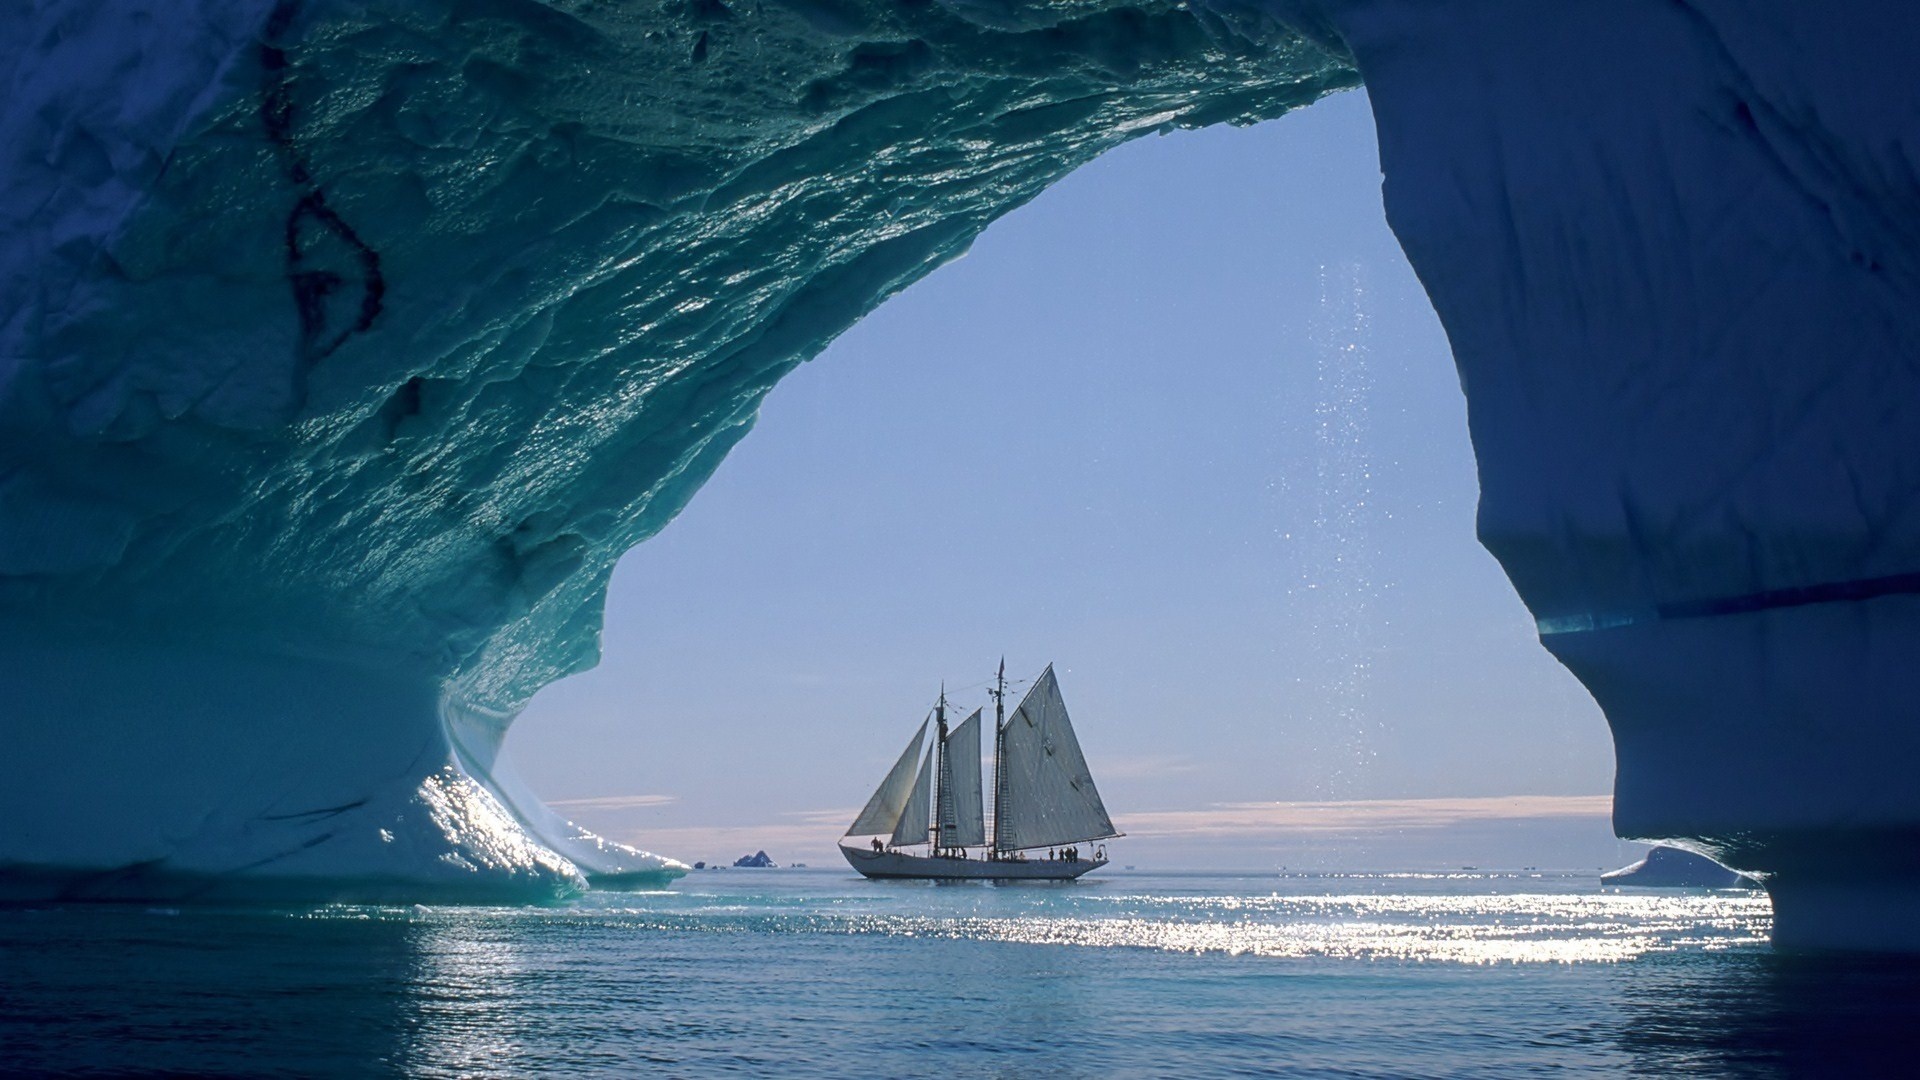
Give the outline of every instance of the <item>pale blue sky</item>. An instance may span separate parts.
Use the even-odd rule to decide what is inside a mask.
[[[990,229],[968,254],[884,306],[773,391],[755,428],[676,522],[624,559],[612,585],[600,668],[545,690],[515,726],[509,750],[532,787],[589,826],[685,858],[712,858],[762,834],[787,857],[823,859],[945,681],[969,709],[1002,652],[1022,678],[1054,661],[1097,779],[1116,818],[1258,801],[1606,794],[1612,753],[1598,707],[1536,643],[1529,617],[1472,531],[1476,490],[1462,398],[1440,326],[1383,220],[1374,136],[1363,93],[1350,93],[1253,130],[1214,129],[1137,141],[1080,171]],[[1569,835],[1580,866],[1608,839],[1589,813]],[[638,797],[624,804],[566,805],[568,800]]]

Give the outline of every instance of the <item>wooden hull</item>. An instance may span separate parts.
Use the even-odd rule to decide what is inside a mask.
[[[1035,881],[1063,881],[1075,879],[1106,864],[1106,860],[1081,859],[1074,861],[1051,859],[1004,860],[968,859],[914,855],[896,851],[879,852],[842,846],[840,850],[852,867],[868,878],[881,879]]]

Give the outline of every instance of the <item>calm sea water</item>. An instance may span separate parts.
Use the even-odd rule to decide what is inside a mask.
[[[662,892],[595,895],[563,908],[166,909],[66,907],[0,910],[0,1067],[9,1073],[327,1075],[1198,1076],[1494,1076],[1610,1074],[1843,1075],[1909,1057],[1920,1025],[1920,972],[1905,964],[1791,958],[1764,944],[1770,913],[1764,897],[1732,892],[1601,892],[1591,876],[1515,874],[1248,877],[1114,872],[1073,885],[986,886],[867,882],[843,870],[732,870],[698,873]]]

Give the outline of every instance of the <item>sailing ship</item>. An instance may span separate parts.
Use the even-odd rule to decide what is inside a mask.
[[[981,753],[982,710],[978,709],[949,731],[945,693],[844,836],[868,838],[863,844],[840,843],[842,853],[856,870],[870,878],[1021,880],[1073,880],[1107,863],[1104,845],[1084,854],[1077,846],[1119,836],[1102,802],[1074,732],[1051,664],[1034,682],[1010,718],[1005,713],[1005,665],[1003,659],[991,694],[995,705],[991,829],[982,796]],[[930,722],[934,727],[934,741],[923,758],[920,751]],[[900,850],[925,845],[925,854]]]

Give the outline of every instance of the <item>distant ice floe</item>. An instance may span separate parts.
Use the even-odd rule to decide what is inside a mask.
[[[1762,884],[1757,879],[1726,867],[1704,856],[1676,847],[1660,845],[1650,849],[1643,858],[1630,865],[1602,874],[1600,880],[1603,885],[1651,888],[1755,888]]]

